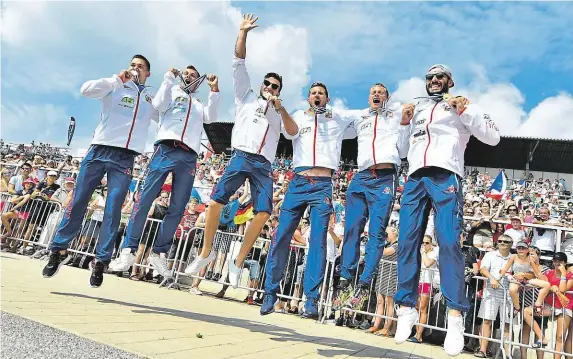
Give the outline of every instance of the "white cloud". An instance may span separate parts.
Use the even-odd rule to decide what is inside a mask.
[[[17,141],[29,143],[33,140],[37,142],[47,142],[45,139],[56,133],[67,133],[67,126],[69,122],[69,116],[65,107],[50,104],[42,105],[22,105],[18,106],[1,104],[1,115],[2,121],[1,134],[2,138],[9,138]],[[67,140],[62,134],[62,138],[58,141],[60,145]]]

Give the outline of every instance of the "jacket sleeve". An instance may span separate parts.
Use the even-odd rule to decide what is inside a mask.
[[[411,124],[407,125],[402,125],[398,122],[398,138],[397,147],[399,155],[401,159],[407,158],[407,156],[409,149],[409,142],[411,131]],[[399,111],[397,111],[397,121],[401,123],[402,116],[402,112],[403,106],[401,106]]]
[[[208,124],[209,123],[216,122],[218,118],[219,105],[220,101],[220,93],[210,91],[208,98],[208,103],[204,109],[203,108],[204,114],[204,123]]]
[[[160,87],[153,99],[152,102],[153,107],[161,114],[165,113],[168,109],[171,103],[172,97],[172,88],[175,83],[175,77],[172,72],[168,71],[165,75]]]
[[[499,130],[495,123],[490,118],[489,114],[484,113],[482,108],[475,104],[469,104],[460,116],[461,121],[473,136],[475,136],[478,140],[491,146],[497,145],[500,141],[500,135]]]
[[[298,138],[299,134],[300,134],[301,126],[298,119],[299,119],[300,114],[300,110],[291,115],[292,119],[294,120],[298,127],[298,130],[296,134],[292,135],[291,135],[285,130],[284,126],[281,125],[281,130],[285,138],[289,140],[293,140],[297,138]]]
[[[114,90],[123,86],[123,81],[116,75],[111,76],[113,77],[108,78],[104,78],[97,80],[93,80],[85,82],[81,87],[80,91],[82,95],[89,98],[98,99],[102,99]]]
[[[234,91],[235,99],[236,103],[241,103],[247,95],[251,90],[250,78],[247,71],[245,64],[245,59],[242,59],[235,57],[233,61],[232,70],[233,68],[233,79]]]

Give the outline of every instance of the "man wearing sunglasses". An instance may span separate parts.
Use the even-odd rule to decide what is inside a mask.
[[[257,17],[248,14],[243,16],[235,48],[235,57],[233,61],[233,80],[236,109],[235,121],[232,134],[233,155],[211,197],[210,207],[207,215],[203,246],[200,255],[186,269],[186,274],[195,275],[215,258],[215,253],[211,251],[214,238],[219,222],[221,210],[229,201],[230,196],[249,179],[251,186],[251,195],[255,216],[246,230],[240,252],[235,260],[229,255],[229,282],[235,289],[238,285],[244,262],[272,212],[273,184],[271,163],[274,161],[280,133],[294,135],[298,133],[297,126],[284,107],[279,97],[282,86],[282,77],[275,73],[267,73],[257,94],[251,87],[250,78],[245,65],[247,33],[257,27]]]
[[[456,356],[462,351],[464,343],[464,325],[462,313],[469,311],[469,303],[465,294],[464,262],[459,240],[463,223],[462,209],[464,200],[460,183],[464,173],[464,152],[471,135],[483,142],[493,146],[500,142],[499,132],[494,122],[478,105],[472,104],[465,97],[449,95],[449,90],[454,84],[452,73],[447,66],[439,64],[430,67],[426,75],[426,89],[428,97],[417,102],[414,115],[410,122],[410,134],[408,158],[410,173],[404,188],[400,214],[400,225],[398,263],[398,289],[394,300],[400,307],[397,312],[398,317],[395,341],[400,344],[409,338],[412,328],[419,316],[415,308],[417,303],[420,262],[419,248],[427,222],[430,209],[434,208],[436,238],[440,248],[440,276],[449,280],[441,282],[441,288],[448,305],[448,329],[443,348],[448,355]]]
[[[193,65],[189,65],[181,72],[173,67],[165,73],[163,82],[152,102],[154,108],[158,110],[160,115],[159,129],[155,145],[155,151],[147,168],[142,189],[136,197],[132,213],[126,232],[124,246],[118,259],[110,263],[110,269],[119,272],[127,271],[136,261],[136,254],[141,236],[144,230],[148,212],[170,173],[172,174],[172,200],[160,225],[148,263],[157,270],[159,274],[165,278],[171,278],[171,272],[168,267],[167,254],[172,244],[174,236],[192,191],[196,169],[197,156],[200,151],[204,123],[210,123],[217,120],[219,98],[218,77],[212,74],[205,77],[210,88],[207,106],[197,99],[196,91],[203,78]],[[177,83],[178,76],[182,81]]]
[[[288,259],[289,244],[300,220],[306,209],[310,206],[310,241],[303,287],[307,299],[303,317],[314,319],[318,318],[318,306],[319,292],[325,273],[327,250],[327,238],[330,216],[333,211],[332,201],[333,193],[332,173],[338,169],[343,137],[353,119],[349,117],[342,117],[326,107],[329,100],[327,87],[323,83],[317,82],[312,84],[308,94],[309,109],[305,111],[298,111],[293,115],[297,128],[296,134],[288,133],[284,136],[292,141],[293,145],[295,174],[290,183],[281,208],[276,238],[271,245],[267,261],[265,287],[265,296],[260,313],[265,315],[273,312],[280,284]]]
[[[368,100],[369,108],[362,110],[349,128],[358,136],[358,172],[353,178],[346,193],[347,205],[347,219],[344,231],[344,239],[340,267],[340,281],[337,289],[338,295],[334,302],[334,310],[338,310],[343,306],[359,310],[370,295],[369,289],[383,253],[386,240],[386,229],[393,206],[397,183],[397,168],[401,163],[401,158],[405,158],[407,154],[409,134],[409,122],[414,110],[413,105],[387,107],[389,96],[387,88],[382,83],[376,83],[370,88]],[[353,290],[351,283],[356,273],[360,256],[360,241],[367,219],[369,219],[368,238],[364,261],[364,268],[357,285]],[[402,127],[401,120],[406,124]]]
[[[91,287],[100,287],[103,281],[103,274],[111,259],[115,235],[121,221],[121,209],[130,186],[135,157],[144,151],[150,122],[158,120],[158,113],[152,104],[154,93],[144,84],[150,75],[150,62],[143,55],[134,55],[127,70],[122,70],[112,77],[89,81],[83,84],[80,91],[86,97],[101,100],[101,120],[95,131],[91,146],[83,161],[77,177],[77,185],[73,195],[71,207],[67,209],[56,235],[52,242],[50,258],[43,271],[43,276],[49,278],[56,274],[60,267],[69,261],[67,250],[69,243],[76,237],[82,226],[82,220],[94,190],[100,184],[103,177],[107,174],[107,185],[110,190],[107,199],[90,282]]]

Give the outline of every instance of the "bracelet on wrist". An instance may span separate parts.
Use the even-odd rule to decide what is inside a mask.
[[[565,281],[568,279],[565,277],[561,277],[560,280]]]

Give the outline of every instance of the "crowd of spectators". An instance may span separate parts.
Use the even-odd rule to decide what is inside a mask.
[[[557,326],[557,337],[554,341],[555,350],[571,352],[573,295],[564,293],[573,290],[573,224],[573,200],[566,190],[568,184],[563,180],[534,179],[530,177],[509,181],[508,189],[499,200],[491,198],[487,191],[493,180],[489,174],[468,168],[463,183],[465,201],[463,212],[465,219],[461,241],[468,274],[468,296],[473,304],[466,327],[466,331],[489,337],[495,326],[509,325],[511,318],[522,315],[522,339],[529,344],[529,332],[532,327],[537,338],[532,339],[534,348],[544,347],[549,342],[542,332],[543,324],[536,318],[553,317]],[[48,244],[70,199],[81,161],[45,144],[27,146],[21,145],[12,150],[2,143],[2,174],[0,189],[2,193],[2,249],[32,255],[35,245]],[[202,153],[198,159],[195,187],[205,189],[202,196],[192,195],[169,254],[171,267],[176,263],[181,273],[186,263],[174,261],[177,257],[189,262],[200,247],[202,232],[194,229],[204,227],[208,194],[224,172],[228,158],[224,155]],[[393,297],[396,289],[396,260],[401,191],[408,170],[406,163],[398,169],[401,179],[387,232],[388,240],[377,276],[372,283],[371,299],[366,303],[355,303],[353,309],[394,317]],[[269,241],[276,231],[280,209],[290,181],[294,175],[291,156],[278,156],[272,165],[275,190],[273,196],[274,212],[245,265],[249,272],[247,285],[250,290],[244,301],[250,304],[263,302],[260,293]],[[216,282],[226,278],[226,258],[253,216],[248,181],[232,198],[222,211],[220,227],[213,248],[217,253],[216,258],[199,277]],[[305,213],[293,237],[289,261],[284,278],[282,292],[286,297],[277,304],[277,312],[297,313],[302,310],[302,286],[310,233],[310,217]],[[435,303],[431,300],[439,291],[439,248],[433,228],[433,213],[431,213],[420,251],[423,261],[420,278],[420,323],[437,325],[438,318],[430,313]],[[345,191],[357,170],[351,161],[344,161],[334,175],[333,215],[328,230],[327,257],[330,268],[336,267],[343,239],[346,207]],[[82,230],[70,248],[88,254],[95,246],[101,225],[107,190],[105,177],[90,202]],[[137,256],[138,263],[145,264],[159,222],[163,219],[170,200],[170,177],[152,207]],[[393,336],[394,321],[366,315],[353,316],[331,313],[337,324],[361,328],[376,335]],[[122,211],[122,222],[117,234],[117,250],[151,157],[144,154],[137,157],[133,171],[135,184],[126,198]],[[480,357],[488,357],[490,353],[488,340],[477,343],[469,340],[466,347]],[[153,270],[134,266],[129,274],[131,280],[153,280]],[[411,338],[411,342],[423,342],[427,336],[423,326],[418,326]],[[201,295],[200,284],[203,279],[197,278],[191,283],[191,293]],[[87,267],[89,256],[84,254],[70,264]],[[181,252],[181,245],[188,237],[193,241]],[[216,297],[223,297],[228,287],[224,286]],[[368,235],[364,233],[362,243],[362,254]],[[560,286],[560,277],[566,278],[565,286]],[[476,276],[484,276],[486,280],[477,281]],[[49,208],[45,203],[58,204]],[[337,280],[336,269],[332,280]]]

